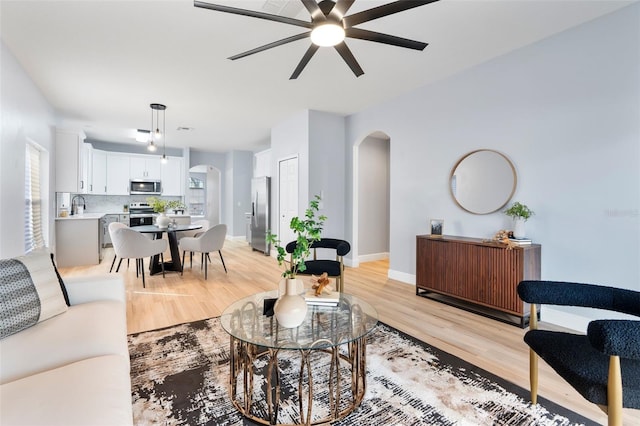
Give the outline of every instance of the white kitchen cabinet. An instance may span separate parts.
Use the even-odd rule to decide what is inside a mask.
[[[102,238],[102,248],[112,246],[112,242],[109,231],[109,225],[115,222],[119,222],[119,214],[107,214],[101,222],[101,232],[103,233]]]
[[[182,157],[167,156],[167,162],[161,165],[162,195],[169,196],[184,196],[184,182],[183,161]]]
[[[56,134],[56,181],[55,188],[56,192],[83,193],[88,193],[88,186],[90,155],[91,145],[84,143],[85,135],[81,132],[68,131],[57,129]]]
[[[130,168],[130,158],[129,154],[109,152],[107,153],[106,172],[106,179],[107,195],[129,195],[129,182],[130,176],[129,172]]]
[[[107,195],[107,153],[104,151],[92,149],[91,174],[91,178],[89,186],[89,193],[99,195]]]
[[[131,179],[152,179],[161,180],[161,169],[160,156],[140,155],[131,155],[130,160],[130,175]]]
[[[254,154],[254,166],[253,175],[254,177],[267,176],[271,176],[271,149],[268,149]]]

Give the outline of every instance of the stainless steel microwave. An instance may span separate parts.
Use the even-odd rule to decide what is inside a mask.
[[[162,191],[162,186],[160,180],[137,179],[131,179],[129,186],[129,193],[132,195],[161,195]]]

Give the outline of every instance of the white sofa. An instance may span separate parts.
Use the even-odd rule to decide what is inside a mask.
[[[0,340],[0,426],[34,425],[107,425],[133,425],[132,411],[129,356],[126,334],[126,310],[124,285],[120,276],[109,276],[64,278],[64,282],[71,305],[62,312]]]

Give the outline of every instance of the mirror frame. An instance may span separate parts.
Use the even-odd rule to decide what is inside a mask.
[[[500,210],[507,205],[514,195],[517,185],[517,174],[514,166],[507,156],[498,151],[490,149],[477,149],[466,154],[457,161],[451,170],[449,178],[449,191],[455,203],[464,210],[470,213],[480,215],[490,214]],[[475,212],[464,206],[460,203],[453,192],[452,185],[453,178],[456,170],[463,161],[473,155],[480,152],[489,152],[497,154],[503,158],[509,166],[513,175],[513,184],[510,193],[502,205],[498,206],[496,209],[486,212]]]

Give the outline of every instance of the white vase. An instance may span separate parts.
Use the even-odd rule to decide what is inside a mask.
[[[298,285],[296,279],[286,279],[286,293],[278,298],[274,307],[275,316],[279,324],[286,328],[291,328],[298,327],[305,319],[307,312],[307,305],[303,296],[298,293]]]
[[[170,222],[170,218],[165,215],[167,214],[163,212],[159,214],[159,215],[156,219],[156,225],[160,228],[167,228]]]
[[[522,239],[526,237],[525,226],[525,220],[521,218],[517,218],[515,219],[514,220],[514,229],[513,234],[514,238],[518,239]]]

